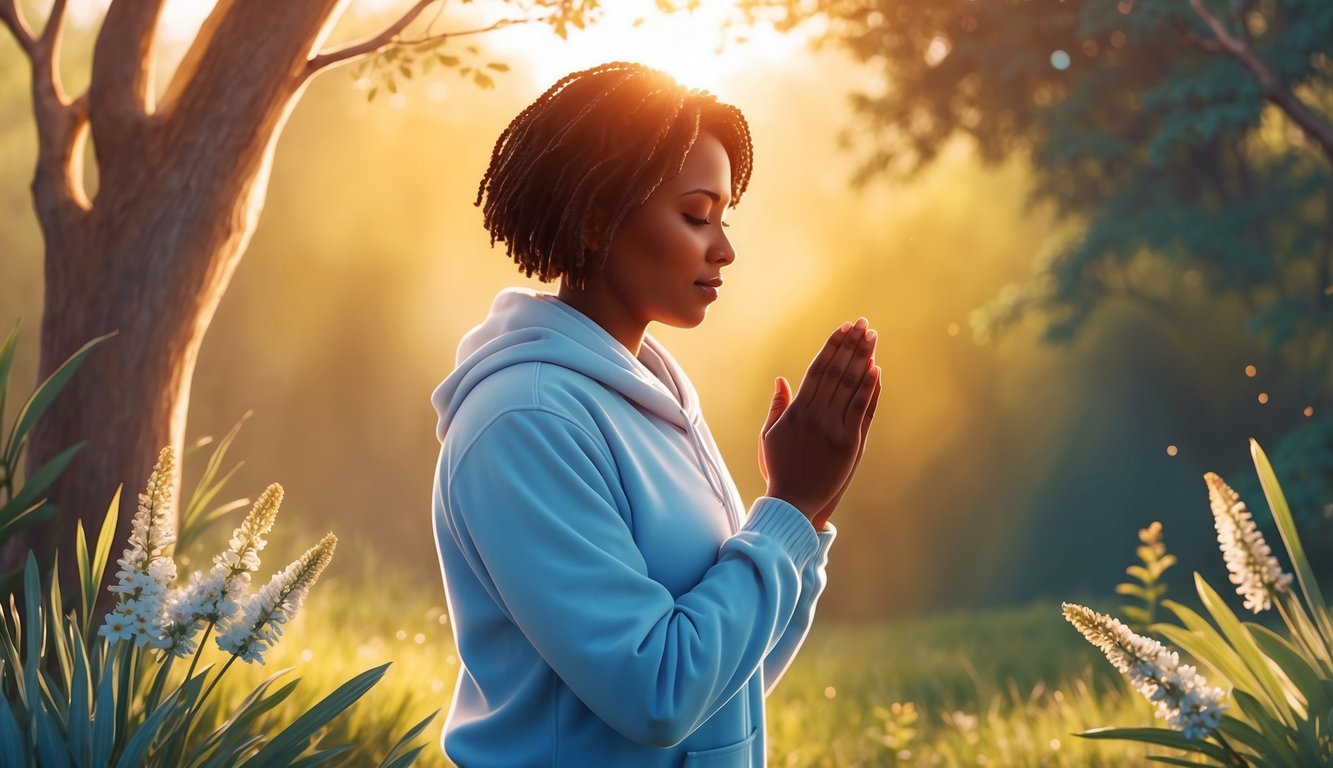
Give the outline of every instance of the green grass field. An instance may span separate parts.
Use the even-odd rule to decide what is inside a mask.
[[[793,768],[808,766],[1118,766],[1143,763],[1147,751],[1141,745],[1081,739],[1071,734],[1093,727],[1147,725],[1154,719],[1148,703],[1124,687],[1115,671],[1061,618],[1058,605],[1046,604],[1008,610],[891,623],[851,624],[817,623],[797,661],[768,702],[769,764]],[[399,584],[371,593],[364,587],[329,578],[316,586],[301,613],[263,666],[234,667],[213,699],[216,717],[225,716],[229,704],[271,673],[290,666],[303,683],[274,717],[287,721],[354,673],[387,661],[394,662],[386,678],[324,735],[328,742],[358,744],[346,765],[373,765],[405,730],[437,708],[447,709],[458,664],[442,601],[434,587],[409,589]],[[418,742],[427,744],[417,766],[447,766],[438,746],[443,710]]]

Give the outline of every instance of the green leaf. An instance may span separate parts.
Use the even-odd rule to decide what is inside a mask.
[[[489,76],[479,70],[474,73],[474,80],[477,85],[484,89],[492,89],[496,86],[494,80]]]
[[[15,531],[37,522],[37,518],[31,517],[40,505],[41,494],[63,473],[75,454],[85,446],[87,442],[80,442],[58,454],[29,476],[21,489],[0,510],[0,541],[9,536]]]
[[[1126,573],[1138,579],[1142,582],[1147,583],[1153,581],[1152,575],[1147,569],[1140,565],[1132,565],[1126,568]]]
[[[1253,672],[1247,668],[1239,655],[1205,619],[1191,609],[1174,601],[1166,600],[1162,604],[1174,613],[1185,628],[1164,624],[1154,625],[1152,630],[1162,635],[1221,678],[1230,686],[1250,690],[1260,690],[1260,684]]]
[[[92,760],[92,724],[90,703],[91,697],[91,681],[83,637],[76,625],[71,627],[74,637],[71,646],[74,670],[69,692],[69,713],[67,731],[68,745],[75,764],[81,766],[90,765]]]
[[[251,768],[286,765],[305,750],[312,735],[362,696],[381,679],[389,667],[387,663],[361,673],[343,684],[295,720],[252,758],[244,764]]]
[[[1318,584],[1305,553],[1289,507],[1272,467],[1258,442],[1252,439],[1250,443],[1252,457],[1271,512],[1297,575],[1307,605],[1320,631],[1325,647],[1333,645],[1333,626]]]
[[[60,730],[42,697],[34,697],[36,705],[31,711],[32,726],[36,736],[36,750],[39,766],[67,766],[71,760],[63,739],[60,735]]]
[[[437,709],[406,732],[391,749],[381,763],[379,768],[390,768],[395,765],[400,758],[394,759],[395,754],[406,747],[423,732],[439,713],[440,709]],[[420,748],[410,753],[414,755],[420,751]],[[402,765],[411,765],[410,761]]]
[[[120,645],[109,645],[104,642],[99,643],[107,652],[98,684],[95,705],[93,713],[92,766],[109,766],[116,740],[118,715],[117,704],[128,709],[130,702],[123,699],[118,701],[116,697],[115,682],[118,677],[115,650]]]
[[[458,65],[460,61],[458,57],[456,56],[441,54],[436,54],[436,58],[440,61],[440,63],[447,67],[454,67]]]
[[[92,562],[86,574],[81,573],[85,611],[84,633],[91,636],[92,611],[95,606],[97,594],[104,576],[112,545],[118,520],[120,501],[123,486],[118,486],[109,505],[98,535],[98,540],[92,558]]]
[[[181,689],[177,689],[160,704],[135,731],[133,736],[125,746],[116,764],[116,768],[136,768],[144,764],[144,758],[149,748],[155,741],[164,720],[174,709]]]
[[[1147,593],[1143,587],[1134,584],[1126,583],[1120,583],[1115,588],[1115,592],[1119,594],[1132,596],[1140,599],[1147,600]]]
[[[272,694],[266,695],[268,689],[276,679],[291,670],[284,669],[276,672],[256,687],[236,709],[235,713],[219,725],[215,730],[196,750],[196,759],[217,746],[216,755],[238,755],[247,748],[241,740],[248,732],[250,726],[261,716],[285,700],[296,687],[301,680],[293,680]],[[239,758],[229,758],[220,764],[235,765]]]
[[[1286,765],[1303,765],[1302,761],[1289,740],[1295,735],[1292,729],[1275,719],[1257,698],[1244,691],[1233,690],[1232,695],[1238,706],[1253,726],[1257,727],[1263,736],[1266,747],[1265,756],[1276,756],[1280,753]]]
[[[289,768],[312,768],[326,763],[340,755],[344,754],[352,749],[352,745],[341,745],[329,749],[318,751],[294,761],[289,764]]]
[[[1195,740],[1189,739],[1179,732],[1162,728],[1141,727],[1137,728],[1101,728],[1081,732],[1074,735],[1091,739],[1116,739],[1138,741],[1203,754],[1224,763],[1225,754],[1221,747],[1208,741]]]
[[[26,753],[25,743],[7,696],[0,696],[0,765],[9,766],[25,766],[29,764]]]
[[[425,749],[425,744],[414,748],[397,757],[393,760],[382,764],[382,768],[407,768],[415,763],[421,752]]]
[[[1255,623],[1246,623],[1246,626],[1265,655],[1280,667],[1286,676],[1299,691],[1307,706],[1306,719],[1314,712],[1325,712],[1333,706],[1325,690],[1326,680],[1322,679],[1310,660],[1301,655],[1289,642],[1268,628]]]
[[[92,339],[79,348],[47,377],[30,396],[18,413],[15,430],[11,435],[5,452],[6,466],[13,467],[17,466],[19,456],[28,434],[39,417],[45,412],[59,392],[67,383],[92,350],[101,342],[115,335],[115,331]]]
[[[42,608],[40,589],[40,579],[34,554],[29,550],[24,569],[25,620],[26,624],[24,656],[24,677],[25,703],[29,709],[30,715],[37,710],[39,697],[37,676],[41,665],[43,624],[41,612]]]
[[[5,399],[9,376],[17,344],[19,325],[17,322],[0,347],[0,417],[4,414]]]
[[[1201,601],[1248,669],[1254,673],[1271,705],[1270,710],[1294,727],[1298,718],[1287,700],[1281,683],[1271,669],[1269,663],[1252,638],[1217,593],[1196,572],[1195,582]]]

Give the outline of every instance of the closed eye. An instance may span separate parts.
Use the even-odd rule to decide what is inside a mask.
[[[710,226],[713,222],[711,218],[700,218],[687,214],[682,214],[685,219],[691,224],[695,226]],[[724,227],[728,227],[731,225],[725,221],[720,224]]]

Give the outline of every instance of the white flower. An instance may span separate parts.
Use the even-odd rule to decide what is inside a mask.
[[[1169,726],[1191,739],[1202,739],[1218,728],[1223,707],[1219,702],[1225,694],[1220,689],[1208,687],[1205,679],[1190,665],[1180,664],[1178,655],[1155,640],[1138,635],[1116,619],[1079,605],[1064,603],[1062,607],[1065,618],[1072,624],[1094,645],[1099,648],[1119,671],[1128,676],[1132,685],[1157,706],[1157,715],[1166,720]]]
[[[228,549],[215,556],[213,566],[206,576],[196,570],[187,589],[174,595],[169,605],[170,623],[166,631],[166,650],[178,656],[190,655],[197,647],[193,636],[207,624],[226,624],[236,617],[250,582],[250,575],[260,564],[258,554],[266,545],[265,537],[272,527],[284,495],[282,487],[275,483],[268,486],[231,537]]]
[[[1233,490],[1215,473],[1206,473],[1205,477],[1220,548],[1229,572],[1230,581],[1237,586],[1237,593],[1244,597],[1244,606],[1255,613],[1271,608],[1273,595],[1291,590],[1292,575],[1282,572],[1278,562],[1256,526],[1245,504]]]
[[[139,506],[134,516],[128,546],[119,560],[118,583],[110,586],[109,590],[119,595],[117,606],[106,617],[98,633],[114,641],[133,638],[138,645],[164,646],[163,627],[167,620],[166,599],[168,586],[176,578],[176,567],[173,559],[163,551],[175,540],[172,501],[175,465],[173,449],[169,446],[162,449],[148,482],[146,493],[139,495]]]
[[[281,637],[281,626],[292,618],[300,607],[308,591],[331,560],[337,541],[333,533],[329,533],[317,544],[273,577],[259,592],[247,599],[241,608],[240,616],[226,627],[217,638],[218,647],[248,662],[255,661],[263,662],[263,653]]]

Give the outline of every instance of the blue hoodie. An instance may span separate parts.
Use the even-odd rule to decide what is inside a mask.
[[[783,500],[761,496],[747,512],[700,412],[695,389],[665,349],[647,336],[637,359],[602,328],[552,295],[512,288],[497,295],[489,317],[461,340],[456,369],[433,393],[441,445],[433,499],[434,531],[462,667],[443,736],[444,751],[462,768],[531,766],[752,767],[765,764],[763,697],[785,670],[804,638],[822,588],[832,531],[817,533],[798,510]]]

